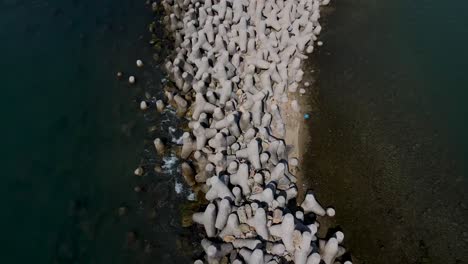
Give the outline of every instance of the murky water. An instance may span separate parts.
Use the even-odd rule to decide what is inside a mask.
[[[468,78],[466,74],[468,53],[463,46],[468,35],[466,15],[468,11],[468,5],[460,0],[449,5],[436,1],[396,1],[342,0],[334,3],[327,18],[323,38],[325,44],[316,56],[319,68],[318,78],[317,112],[313,113],[310,125],[312,140],[306,157],[310,165],[307,170],[311,187],[316,189],[323,203],[335,205],[337,212],[336,223],[345,231],[346,243],[354,257],[354,263],[466,263],[468,255],[467,210],[467,162],[466,155],[468,148],[466,115],[468,111],[466,104]]]
[[[193,253],[189,251],[191,230],[182,228],[179,211],[186,202],[188,193],[176,193],[175,184],[183,180],[176,178],[177,163],[168,163],[154,153],[152,141],[157,135],[170,142],[173,137],[180,135],[181,131],[168,129],[176,124],[170,111],[160,115],[143,114],[137,107],[147,91],[153,96],[161,92],[161,72],[151,60],[154,51],[148,43],[150,37],[147,28],[152,19],[150,8],[142,1],[105,0],[99,1],[60,0],[42,1],[1,0],[0,5],[0,49],[2,53],[0,68],[3,92],[1,108],[2,118],[2,181],[0,189],[3,212],[0,222],[4,228],[1,241],[2,254],[0,258],[2,263],[166,263],[186,263]],[[123,71],[126,77],[131,73],[137,77],[138,83],[132,86],[116,78],[116,71]],[[133,170],[141,164],[148,171],[147,175],[139,178],[133,175]],[[137,69],[134,62],[138,57],[145,61],[144,69]],[[165,170],[158,174],[152,170],[155,164],[165,165]],[[125,207],[127,211],[122,217],[118,212],[119,207]],[[158,129],[148,132],[148,128],[156,124]],[[133,190],[137,186],[144,190],[137,194]]]
[[[198,252],[192,252],[193,230],[180,227],[181,208],[185,208],[190,193],[176,175],[178,163],[169,149],[164,157],[154,154],[152,140],[158,136],[172,145],[181,132],[173,112],[167,110],[164,114],[144,113],[138,110],[138,103],[145,95],[161,97],[161,72],[150,59],[155,51],[148,44],[147,26],[152,17],[144,1],[105,0],[101,1],[37,1],[3,0],[0,4],[0,69],[3,91],[2,110],[2,182],[0,186],[2,213],[2,263],[186,263]],[[345,231],[347,244],[354,256],[354,263],[465,263],[467,255],[466,153],[468,148],[465,100],[466,96],[468,56],[465,50],[467,4],[460,2],[459,6],[429,0],[408,2],[402,1],[341,0],[334,3],[324,33],[325,46],[318,52],[318,111],[312,113],[310,127],[313,140],[306,157],[310,164],[308,172],[310,186],[318,190],[318,195],[323,204],[334,204],[338,213],[336,221]],[[136,75],[138,82],[133,87],[114,77],[117,71]],[[133,170],[141,164],[147,173],[142,177],[133,176]],[[137,57],[146,60],[142,70],[135,67]],[[154,165],[162,165],[163,172],[153,172]],[[119,207],[128,209],[124,216],[119,216]],[[136,194],[133,187],[140,187],[142,191]]]

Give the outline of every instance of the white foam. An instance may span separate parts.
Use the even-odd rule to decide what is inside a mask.
[[[187,196],[187,200],[191,201],[195,201],[196,199],[196,195],[192,192]]]
[[[171,126],[168,129],[168,133],[171,137],[171,142],[176,144],[178,145],[182,145],[183,143],[183,138],[182,134],[181,136],[177,138],[174,134],[177,130],[177,129]]]
[[[171,154],[171,156],[164,157],[163,160],[163,165],[161,166],[165,173],[170,173],[174,171],[176,163],[177,163],[178,159],[175,155]]]
[[[172,142],[178,145],[182,145],[183,143],[183,133],[179,138],[175,138],[175,137],[172,138]]]
[[[186,188],[186,184],[185,186],[182,182],[179,182],[176,178],[174,188],[175,192],[180,195],[185,195],[186,199],[190,201],[194,201],[197,200],[196,194],[191,191],[190,189]]]
[[[176,180],[175,185],[175,192],[178,194],[182,193],[183,189],[183,184],[179,182]]]

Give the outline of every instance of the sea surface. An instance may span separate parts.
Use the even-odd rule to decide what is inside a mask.
[[[170,111],[158,116],[147,116],[139,110],[139,103],[147,91],[149,98],[161,91],[162,74],[152,59],[153,51],[148,42],[151,38],[147,28],[153,17],[150,7],[143,1],[113,0],[0,0],[0,70],[2,93],[1,113],[2,127],[0,202],[2,210],[0,220],[2,230],[0,263],[149,263],[188,262],[180,238],[185,232],[180,226],[179,205],[187,201],[182,186],[175,190],[177,163],[170,152],[165,162],[154,154],[152,144],[155,134],[169,141],[180,132],[170,128],[176,116]],[[140,178],[133,175],[133,171],[140,164],[144,166],[147,175]],[[137,83],[131,87],[125,80],[131,73],[137,77]],[[155,163],[164,168],[160,174],[151,173]],[[139,70],[135,64],[136,59],[143,59],[145,66]],[[117,70],[124,73],[123,81],[116,78]],[[143,190],[137,194],[133,188],[138,186]],[[158,125],[157,129],[149,129],[150,125]],[[120,207],[124,215],[118,216]]]
[[[141,99],[161,98],[162,72],[152,58],[154,51],[149,44],[148,24],[154,18],[144,1],[114,0],[0,0],[0,61],[2,136],[0,197],[2,235],[0,263],[188,263],[197,252],[192,251],[194,229],[181,227],[181,212],[191,195],[177,175],[178,161],[170,149],[164,157],[154,154],[151,141],[158,136],[172,146],[181,133],[177,119],[170,109],[162,114],[144,114],[137,108]],[[355,263],[467,263],[467,158],[468,150],[467,93],[468,82],[467,23],[468,5],[463,1],[444,2],[432,0],[404,1],[336,0],[326,13],[322,39],[325,44],[314,56],[316,85],[316,107],[309,124],[312,140],[306,156],[308,181],[323,204],[336,206],[337,218],[331,224],[343,229]],[[133,170],[140,165],[145,169],[145,177],[133,176]],[[131,73],[137,77],[137,83],[131,86],[125,80]],[[139,57],[146,65],[139,70],[134,64]],[[123,81],[116,78],[116,71],[124,72]],[[153,172],[153,166],[161,166],[162,172]]]
[[[468,263],[468,185],[467,181],[468,149],[468,89],[468,51],[465,46],[468,41],[468,3],[464,1],[445,2],[430,0],[403,1],[337,0],[324,13],[324,28],[321,39],[325,43],[314,56],[316,89],[310,100],[316,103],[310,123],[311,141],[305,158],[309,165],[306,169],[310,186],[323,204],[336,206],[337,216],[331,224],[344,230],[346,244],[353,256],[354,263]]]

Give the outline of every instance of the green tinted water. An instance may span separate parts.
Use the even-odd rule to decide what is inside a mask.
[[[136,110],[135,98],[141,98],[141,90],[133,90],[114,79],[116,70],[134,71],[134,59],[147,56],[142,40],[149,17],[143,3],[124,1],[39,1],[2,0],[0,4],[0,69],[3,92],[1,108],[2,118],[2,181],[0,185],[2,210],[2,263],[121,263],[129,262],[186,263],[183,258],[175,257],[177,222],[174,212],[162,212],[156,225],[147,225],[151,200],[162,207],[178,208],[175,202],[168,206],[164,201],[175,201],[172,179],[163,179],[167,184],[154,187],[154,197],[135,196],[130,189],[139,182],[130,176],[144,148],[143,116]],[[466,3],[443,3],[439,1],[342,1],[335,2],[324,31],[325,46],[319,50],[319,111],[314,113],[310,127],[314,140],[306,157],[312,161],[309,169],[311,186],[317,188],[322,203],[335,205],[338,213],[336,221],[345,231],[347,244],[355,257],[355,263],[463,263],[466,259],[467,239],[463,221],[467,219],[465,154],[468,148],[466,115],[467,53],[464,48],[468,34],[465,16],[468,12]],[[124,241],[127,230],[137,230],[142,241],[152,240],[155,254],[144,254],[144,242],[136,252]],[[142,217],[117,218],[115,209],[123,204],[129,205],[131,214]],[[157,77],[149,69],[148,78]],[[138,207],[140,199],[147,202]]]
[[[1,136],[3,140],[1,156],[2,175],[0,189],[2,212],[0,219],[2,230],[0,263],[144,263],[155,258],[153,254],[140,254],[151,241],[160,260],[169,258],[177,262],[173,231],[168,227],[154,231],[154,224],[165,226],[171,218],[149,219],[147,215],[152,206],[141,202],[144,198],[133,193],[133,186],[139,183],[131,173],[139,163],[143,151],[145,134],[142,115],[135,100],[142,97],[142,90],[139,85],[132,87],[116,80],[115,73],[119,70],[136,72],[135,61],[138,57],[150,61],[147,26],[151,19],[151,13],[143,1],[75,1],[24,1],[0,0],[0,70],[2,93],[1,113],[2,123]],[[148,68],[136,73],[142,84],[145,79],[159,81],[161,75],[147,62]],[[125,235],[129,230],[136,230],[140,244],[137,251],[132,251]],[[122,205],[129,206],[129,217],[118,218],[116,209]],[[164,194],[172,200],[173,182]],[[154,243],[160,238],[160,244]]]

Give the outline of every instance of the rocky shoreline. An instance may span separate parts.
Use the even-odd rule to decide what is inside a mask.
[[[302,111],[299,96],[305,93],[309,83],[304,80],[306,75],[301,67],[308,54],[313,52],[314,44],[323,45],[317,38],[322,28],[319,22],[321,6],[329,4],[327,0],[276,1],[272,0],[245,1],[225,0],[216,1],[164,0],[160,3],[153,2],[153,9],[164,8],[166,15],[163,20],[167,30],[174,38],[175,52],[164,65],[170,80],[165,92],[166,99],[141,101],[140,108],[145,111],[156,109],[161,112],[170,103],[177,111],[178,116],[188,119],[188,131],[183,134],[180,154],[182,175],[197,195],[198,200],[207,202],[202,211],[195,213],[192,220],[203,227],[207,237],[200,242],[206,254],[194,263],[322,263],[352,263],[343,257],[345,250],[342,244],[345,235],[340,231],[331,232],[329,236],[321,238],[316,234],[320,227],[319,220],[336,215],[332,207],[324,208],[318,203],[313,193],[308,192],[301,204],[297,202],[299,190],[297,169],[302,164],[301,145],[303,140],[301,125],[308,115]],[[158,153],[163,154],[165,146],[161,139],[155,139],[154,144]],[[143,66],[143,61],[137,61],[137,66]],[[144,173],[137,168],[135,174]],[[130,77],[129,82],[134,83],[135,79]]]

